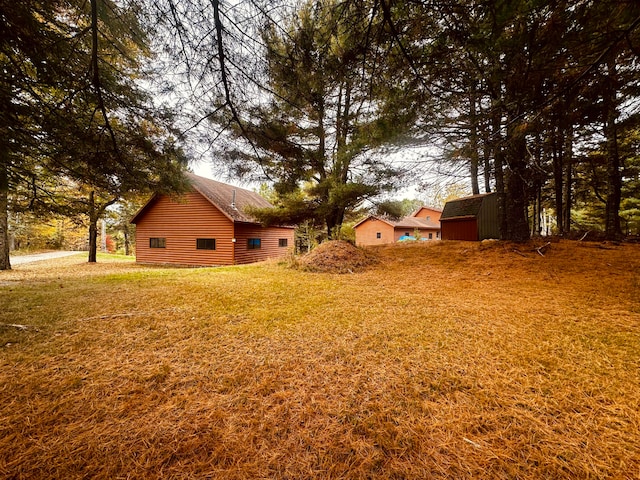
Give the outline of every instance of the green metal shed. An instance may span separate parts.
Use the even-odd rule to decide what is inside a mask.
[[[497,202],[497,193],[487,193],[461,198],[447,202],[444,208],[440,219],[441,225],[442,240],[464,240],[477,241],[492,238],[500,238]]]

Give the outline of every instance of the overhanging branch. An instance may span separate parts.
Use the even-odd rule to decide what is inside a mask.
[[[91,25],[92,43],[91,66],[91,80],[96,93],[98,106],[103,118],[112,143],[114,152],[119,155],[119,150],[115,134],[110,122],[103,97],[100,77],[99,64],[98,41],[98,25],[97,0],[91,0]]]

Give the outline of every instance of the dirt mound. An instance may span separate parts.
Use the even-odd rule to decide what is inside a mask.
[[[308,271],[334,273],[352,273],[362,270],[368,266],[378,262],[373,254],[355,246],[348,242],[344,241],[328,241],[318,246],[311,252],[301,257],[298,262],[298,266],[303,269]]]

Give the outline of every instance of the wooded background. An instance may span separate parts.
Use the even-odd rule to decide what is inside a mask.
[[[66,217],[89,227],[90,261],[95,261],[97,222],[107,211],[120,212],[119,224],[150,191],[180,192],[187,188],[181,173],[190,161],[206,159],[221,176],[267,183],[276,211],[253,212],[265,222],[294,221],[324,229],[328,238],[339,236],[340,227],[368,200],[383,207],[382,196],[404,185],[424,183],[431,172],[467,178],[471,193],[498,192],[502,238],[520,241],[541,233],[542,210],[554,211],[557,235],[597,230],[610,240],[640,234],[639,86],[640,6],[634,1],[461,0],[457,1],[323,0],[305,2],[192,0],[52,0],[0,2],[0,7],[0,270],[9,268],[10,219]]]

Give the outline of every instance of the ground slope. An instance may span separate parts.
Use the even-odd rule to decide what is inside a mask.
[[[157,268],[126,263],[86,264],[80,257],[20,266],[0,277],[0,478],[222,478],[226,479],[637,478],[640,471],[640,246],[562,241],[538,250],[542,244],[439,242],[384,247],[371,250],[380,262],[355,274],[309,273],[273,263],[237,267],[201,269]]]

